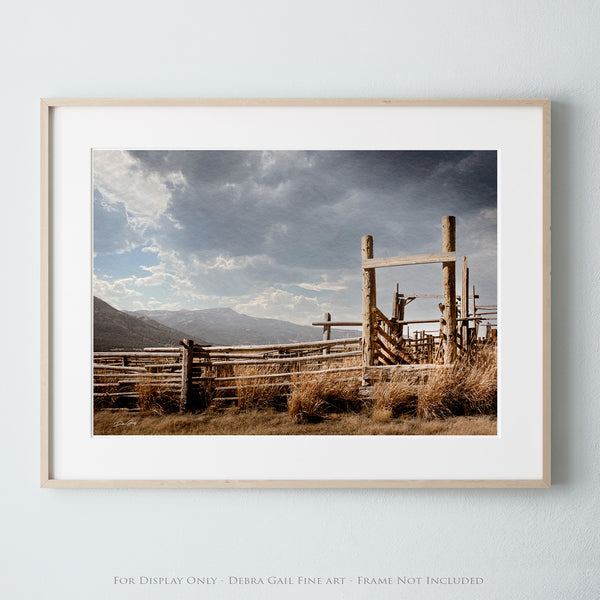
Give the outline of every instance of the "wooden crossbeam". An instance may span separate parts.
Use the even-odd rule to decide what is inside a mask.
[[[444,295],[428,294],[415,294],[409,293],[404,296],[408,299],[423,298],[442,299]],[[455,299],[460,300],[461,299],[461,295],[457,295]],[[474,297],[479,298],[479,294]]]
[[[385,323],[388,327],[393,328],[395,327],[393,323],[376,307],[375,310],[375,317]]]
[[[212,352],[218,351],[221,352],[230,350],[233,351],[266,351],[289,350],[309,348],[319,348],[325,346],[345,345],[346,344],[357,343],[361,341],[361,337],[358,336],[353,338],[344,338],[325,341],[303,342],[296,343],[280,344],[233,346],[213,346],[205,350]],[[312,325],[335,324],[335,322],[319,322]],[[359,321],[357,324],[362,325]]]
[[[394,356],[396,361],[399,359],[410,363],[412,356],[399,345],[399,340],[396,340],[392,337],[379,326],[377,328],[377,333],[380,337],[378,340],[380,349],[381,347],[388,352],[389,356]]]
[[[438,319],[416,320],[408,320],[400,321],[395,324],[399,325],[403,325],[420,324],[426,324],[430,323],[439,322],[440,321],[439,317]]]
[[[123,372],[127,371],[128,372],[136,372],[145,373],[146,369],[142,367],[129,367],[117,365],[113,365],[98,363],[93,363],[94,370],[98,370],[102,369],[105,370],[109,370]]]
[[[385,339],[390,345],[392,347],[396,347],[399,343],[399,341],[394,339],[393,337],[386,332],[383,328],[379,327],[377,327],[377,331],[379,335]]]
[[[319,322],[314,322],[310,325],[323,327],[326,326],[332,327],[336,326],[353,326],[357,327],[362,325],[362,321],[317,321]]]
[[[280,373],[274,373],[254,375],[241,375],[226,377],[215,377],[214,382],[232,381],[279,378],[290,378],[293,376],[304,376],[321,374],[326,373],[341,372],[354,371],[362,369],[362,366],[355,366],[351,367],[345,367],[329,369],[317,370],[284,372]]]
[[[358,356],[362,353],[360,350],[356,351],[333,353],[326,356],[318,354],[298,357],[257,360],[239,360],[235,362],[229,361],[213,361],[212,366],[250,365],[269,364],[275,364],[308,362],[313,361],[317,362],[327,360],[334,360],[350,356]]]
[[[384,267],[404,266],[411,265],[456,262],[456,252],[441,252],[443,253],[411,255],[385,258],[375,258],[363,259],[362,264],[362,269],[368,269]]]
[[[382,344],[378,344],[377,353],[378,358],[391,365],[397,363],[396,359],[386,346]]]

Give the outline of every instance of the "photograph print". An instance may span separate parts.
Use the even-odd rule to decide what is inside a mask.
[[[345,150],[285,151],[93,149],[92,154],[93,247],[93,435],[497,435],[497,351],[499,339],[497,289],[497,250],[498,158],[496,150]]]

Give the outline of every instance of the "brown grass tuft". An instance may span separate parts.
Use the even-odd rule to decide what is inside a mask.
[[[374,384],[373,395],[373,418],[378,422],[385,422],[402,415],[414,415],[416,412],[418,393],[418,386],[413,376],[401,371],[396,371],[389,382],[378,382]]]
[[[465,414],[469,415],[482,414],[496,414],[497,410],[497,351],[495,347],[491,346],[485,346],[476,353],[472,360],[466,377],[464,394],[465,396]]]
[[[234,367],[234,376],[238,377],[247,376],[254,376],[257,378],[249,379],[236,379],[237,406],[242,409],[245,410],[275,406],[285,406],[287,386],[284,378],[259,377],[262,375],[268,375],[280,373],[282,372],[279,365],[238,365]]]
[[[360,410],[362,402],[358,397],[359,383],[359,378],[350,376],[345,373],[322,373],[315,375],[299,375],[294,378],[287,406],[289,414],[294,422],[317,422],[324,419],[329,414],[335,412],[352,412]]]
[[[137,405],[140,410],[150,412],[159,415],[163,415],[179,411],[179,392],[168,388],[165,384],[152,378],[142,378],[135,384],[135,388],[137,397]]]
[[[424,381],[420,381],[416,375],[401,371],[396,371],[389,382],[382,381],[374,383],[372,417],[376,422],[384,423],[401,416],[413,416],[427,420],[447,418],[451,416],[476,415],[484,414],[495,415],[497,407],[497,369],[496,348],[489,346],[485,346],[474,351],[450,367],[441,366],[432,369]]]
[[[419,389],[416,414],[420,418],[429,420],[445,418],[454,415],[464,414],[462,398],[462,379],[459,366],[449,368],[441,367],[432,371],[426,381]]]
[[[455,415],[495,414],[497,406],[497,361],[496,348],[484,346],[458,362],[450,368],[439,369],[431,373],[427,381],[419,391],[417,405],[417,416],[427,419],[437,419]]]

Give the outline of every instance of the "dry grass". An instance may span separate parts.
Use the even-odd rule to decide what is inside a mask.
[[[287,405],[288,412],[293,421],[297,423],[306,422],[317,422],[323,420],[329,414],[336,412],[355,412],[361,409],[361,402],[358,397],[360,382],[359,377],[343,373],[320,373],[316,375],[304,374],[294,377]]]
[[[465,411],[466,414],[496,414],[497,410],[497,351],[495,347],[491,346],[487,346],[480,350],[474,357],[471,365],[466,375],[465,390],[465,400],[466,398]]]
[[[485,346],[469,356],[457,362],[451,369],[440,369],[432,373],[423,387],[419,391],[417,406],[417,416],[428,419],[442,418],[452,415],[495,414],[497,406],[497,363],[496,348]]]
[[[308,372],[279,379],[268,376],[284,373],[289,369],[295,370],[300,367],[293,365],[241,365],[233,366],[233,376],[238,377],[236,381],[237,408],[247,411],[266,407],[285,408],[295,422],[322,420],[327,415],[336,411],[346,412],[361,409],[358,397],[359,379],[358,372],[309,373],[321,369],[318,365],[320,355],[315,355],[317,366],[305,364],[300,368]],[[359,365],[359,357],[335,361],[335,367],[355,367]]]
[[[236,379],[237,406],[241,409],[245,410],[275,406],[285,406],[287,386],[284,378],[259,377],[262,375],[270,375],[282,372],[280,365],[238,365],[233,367],[234,377],[254,376],[257,379]]]
[[[120,399],[115,395],[119,390],[119,381],[118,377],[112,376],[104,376],[99,379],[102,384],[106,384],[101,387],[94,388],[94,392],[101,390],[102,395],[94,396],[94,410],[98,410],[110,408],[116,408],[120,401]]]
[[[368,410],[361,413],[330,413],[326,420],[315,423],[293,423],[287,413],[271,408],[256,410],[240,410],[237,406],[222,410],[210,410],[195,414],[174,414],[159,416],[155,414],[122,410],[103,410],[94,414],[94,435],[101,435],[497,435],[496,418],[492,415],[462,416],[429,421],[413,417],[402,417],[383,423],[374,421]]]
[[[132,433],[139,435],[362,435],[492,435],[496,433],[497,388],[497,364],[495,347],[484,347],[448,368],[433,368],[427,378],[398,370],[389,382],[377,382],[372,389],[372,401],[365,398],[357,372],[304,373],[283,379],[267,377],[293,367],[278,365],[234,365],[226,375],[239,378],[228,385],[235,386],[236,406],[220,408],[217,399],[213,400],[212,407],[198,414],[169,414],[178,411],[179,394],[149,379],[137,385],[139,411],[136,416],[122,422],[118,411],[97,410],[95,421],[95,433],[103,435]],[[360,358],[337,363],[337,367],[355,366]],[[95,409],[115,408],[115,404],[96,403]],[[305,365],[303,369],[316,371],[319,367]],[[241,379],[250,375],[253,379]]]
[[[179,391],[171,389],[163,383],[153,378],[142,378],[135,385],[135,389],[137,397],[137,406],[141,411],[150,412],[160,416],[179,411]]]
[[[497,403],[497,367],[496,350],[492,347],[483,347],[448,368],[443,367],[432,370],[425,381],[418,381],[415,376],[404,371],[397,371],[389,382],[379,382],[374,385],[373,396],[373,417],[376,421],[385,422],[403,415],[416,416],[422,419],[442,419],[453,416],[485,414],[496,415]]]
[[[460,373],[462,369],[457,366],[449,369],[442,368],[432,371],[424,384],[420,387],[416,407],[417,416],[426,419],[438,419],[464,413],[464,398],[462,394],[463,381]]]
[[[402,415],[416,415],[419,387],[413,376],[409,376],[404,372],[399,371],[394,374],[389,382],[377,382],[373,387],[373,410],[372,415],[373,419],[379,422],[386,422],[393,418],[396,418]]]

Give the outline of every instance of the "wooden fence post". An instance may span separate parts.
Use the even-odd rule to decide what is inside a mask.
[[[376,306],[376,289],[375,268],[363,268],[363,302],[362,307],[363,363],[363,367],[374,366],[374,356],[376,336],[375,310]],[[362,255],[362,260],[373,258],[373,239],[371,235],[367,235],[362,237],[361,251]]]
[[[323,341],[329,341],[331,338],[331,325],[323,325]],[[328,312],[324,312],[324,321],[329,322],[331,321],[331,314]],[[323,349],[323,355],[328,355],[330,352],[330,348],[329,346]]]
[[[476,317],[477,315],[476,298],[475,289],[475,285],[473,285],[472,288],[472,292],[473,312],[473,316]],[[476,320],[474,320],[474,339],[476,343],[478,339],[479,322]]]
[[[192,339],[185,339],[180,342],[182,346],[182,377],[180,403],[180,412],[188,411],[190,407],[192,395],[192,377],[193,365],[194,343]]]
[[[443,262],[443,285],[444,307],[444,332],[445,336],[444,345],[444,364],[451,364],[455,362],[456,358],[456,275],[455,261]],[[454,216],[444,216],[442,224],[442,252],[455,252],[456,221]]]
[[[463,256],[462,277],[461,304],[461,317],[465,318],[469,317],[469,271],[468,267],[467,256]],[[469,331],[469,321],[461,321],[461,339],[462,353],[465,354],[467,353],[469,341],[468,337]]]
[[[405,318],[405,313],[406,299],[403,294],[400,293],[398,303],[398,320],[402,322]],[[403,336],[403,329],[404,327],[401,323],[398,330],[398,336],[402,338]]]

